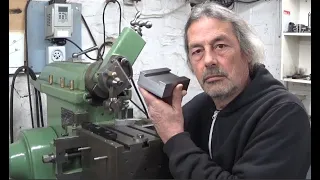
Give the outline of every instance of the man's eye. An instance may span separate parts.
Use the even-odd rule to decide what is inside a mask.
[[[198,49],[194,51],[193,50],[192,55],[195,55],[201,52],[201,51],[202,50]]]
[[[221,49],[225,47],[225,45],[223,44],[218,44],[216,47],[216,48]]]

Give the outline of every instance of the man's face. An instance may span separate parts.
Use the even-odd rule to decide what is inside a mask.
[[[203,89],[207,93],[213,98],[226,98],[245,86],[249,73],[248,62],[246,56],[241,52],[239,43],[234,33],[233,28],[231,23],[218,20],[218,19],[203,17],[197,21],[192,23],[187,32],[189,50],[188,54],[193,71]]]

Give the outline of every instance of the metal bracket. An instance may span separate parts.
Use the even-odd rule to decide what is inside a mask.
[[[81,137],[77,136],[70,136],[72,137],[68,137],[58,138],[54,140],[54,145],[56,149],[56,156],[55,160],[56,170],[56,178],[59,180],[66,180],[75,179],[79,180],[83,179],[82,172],[69,173],[65,174],[63,171],[63,164],[68,161],[67,160],[65,155],[67,150],[86,146],[86,141],[84,141]],[[86,151],[81,151],[81,156],[83,156],[83,153],[86,153]],[[84,161],[86,160],[82,159],[82,163],[86,163]]]

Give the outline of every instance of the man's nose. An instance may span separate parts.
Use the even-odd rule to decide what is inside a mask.
[[[217,63],[216,56],[214,52],[212,51],[214,50],[208,49],[205,50],[205,55],[204,60],[206,68],[207,67],[215,66]]]

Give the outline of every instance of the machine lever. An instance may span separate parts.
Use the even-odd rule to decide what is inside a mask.
[[[98,50],[98,46],[93,46],[95,47],[92,47],[88,49],[82,51],[78,53],[73,53],[72,56],[74,58],[80,57],[79,56],[90,52],[96,50]]]

